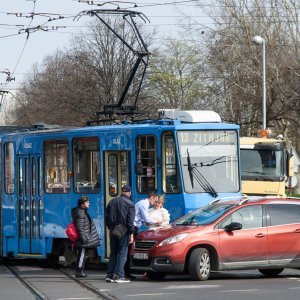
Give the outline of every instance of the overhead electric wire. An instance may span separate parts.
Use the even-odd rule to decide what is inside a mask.
[[[26,40],[22,49],[19,55],[17,62],[14,67],[12,73],[11,71],[11,76],[13,76],[15,72],[15,71],[17,68],[21,59],[25,49],[28,41],[28,35],[26,39]],[[34,12],[35,11],[36,1],[38,0],[33,0],[33,7],[32,11]],[[27,27],[28,28],[31,24],[33,22],[33,18],[32,18]],[[8,85],[8,81],[7,83],[2,87],[6,87]],[[0,37],[1,38],[2,38],[4,37]],[[12,34],[11,36],[13,36]]]
[[[0,36],[0,40],[2,38],[5,38],[19,35],[19,33],[15,34],[8,35],[2,36]]]
[[[230,7],[230,5],[201,4],[198,0],[184,0],[180,1],[167,1],[159,3],[154,3],[149,1],[148,3],[141,3],[137,2],[137,9],[141,8],[167,6],[173,6],[180,5],[188,7],[197,7],[202,8],[206,7],[219,8]],[[201,22],[201,24],[182,24],[177,23],[161,24],[146,24],[145,26],[159,27],[176,26],[181,25],[188,26],[192,28],[216,24],[213,22]],[[12,73],[14,75],[20,61],[26,47],[28,39],[26,39],[25,43],[22,49],[17,62]],[[33,17],[38,16],[38,13],[34,13],[37,0],[34,0],[32,18],[30,22],[26,27],[29,28],[33,21]],[[56,32],[54,33],[67,34],[85,34],[87,33],[77,32],[62,31],[60,32]],[[151,18],[163,18],[179,17],[177,14],[172,16],[151,16]],[[16,36],[25,32],[13,34],[8,35],[0,36],[0,39]],[[73,18],[74,14],[67,14],[55,14],[56,15],[62,15],[64,19],[69,18]],[[188,16],[188,18],[201,18],[205,17],[209,18],[209,16]],[[20,25],[0,24],[0,25],[13,27],[14,26],[25,26],[27,25]],[[216,47],[221,46],[233,46],[228,44],[217,44]],[[257,6],[257,8],[269,8],[263,4],[262,6]],[[260,22],[253,21],[247,23],[255,24],[259,24]],[[187,41],[182,39],[170,39],[168,40],[183,41]],[[67,25],[66,28],[70,27],[77,27],[74,25]],[[0,11],[0,14],[7,14],[7,12]],[[230,24],[225,22],[220,24],[222,25]],[[54,13],[42,13],[45,14],[53,15]],[[286,20],[279,20],[279,22],[286,22]],[[299,23],[296,21],[292,21],[289,23]],[[300,7],[293,7],[293,9],[299,9]],[[76,26],[78,27],[89,27],[91,26]],[[196,20],[190,19],[191,23]],[[163,40],[158,38],[154,38],[157,40]],[[251,6],[250,8],[255,8],[255,6]],[[187,18],[186,16],[182,16],[182,18]],[[129,4],[123,3],[127,5]],[[75,1],[78,2],[78,0]]]

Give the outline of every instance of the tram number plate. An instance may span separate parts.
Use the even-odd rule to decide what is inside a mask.
[[[133,254],[133,258],[136,259],[144,260],[148,260],[148,253],[140,253],[136,252]]]

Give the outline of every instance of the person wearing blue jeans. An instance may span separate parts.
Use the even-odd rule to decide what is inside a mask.
[[[108,203],[105,216],[106,224],[109,230],[110,242],[110,248],[111,250],[109,264],[106,278],[106,282],[114,282],[121,283],[130,282],[130,279],[125,277],[124,267],[127,260],[127,256],[129,244],[133,243],[134,224],[133,226],[135,214],[135,207],[130,198],[131,194],[131,190],[130,186],[123,186],[121,196],[113,199]],[[118,228],[121,227],[125,230],[120,234],[118,234]]]
[[[124,268],[125,264],[127,260],[127,256],[130,236],[127,233],[123,238],[119,239],[117,237],[110,233],[110,247],[111,249],[109,265],[107,272],[108,276],[107,277],[112,277],[111,278],[110,282],[129,282],[129,280],[125,277]],[[109,276],[114,274],[116,276]],[[108,281],[109,283],[109,280],[105,280]]]

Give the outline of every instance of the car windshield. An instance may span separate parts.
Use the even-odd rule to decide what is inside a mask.
[[[205,206],[182,217],[173,223],[175,225],[206,225],[210,224],[226,213],[229,209],[237,205],[235,204],[219,204],[215,203],[217,204],[213,204],[206,206]]]

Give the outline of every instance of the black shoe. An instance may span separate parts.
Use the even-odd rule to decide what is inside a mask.
[[[111,282],[116,282],[116,279],[117,281],[120,277],[117,275],[113,275],[111,279]]]
[[[114,282],[113,275],[111,274],[107,274],[105,281],[108,282]]]
[[[75,278],[84,278],[88,276],[82,271],[83,270],[78,271],[80,270],[76,271],[75,276]]]
[[[126,278],[130,280],[131,281],[132,281],[136,280],[136,276],[131,275],[129,274],[124,275],[126,276]]]

